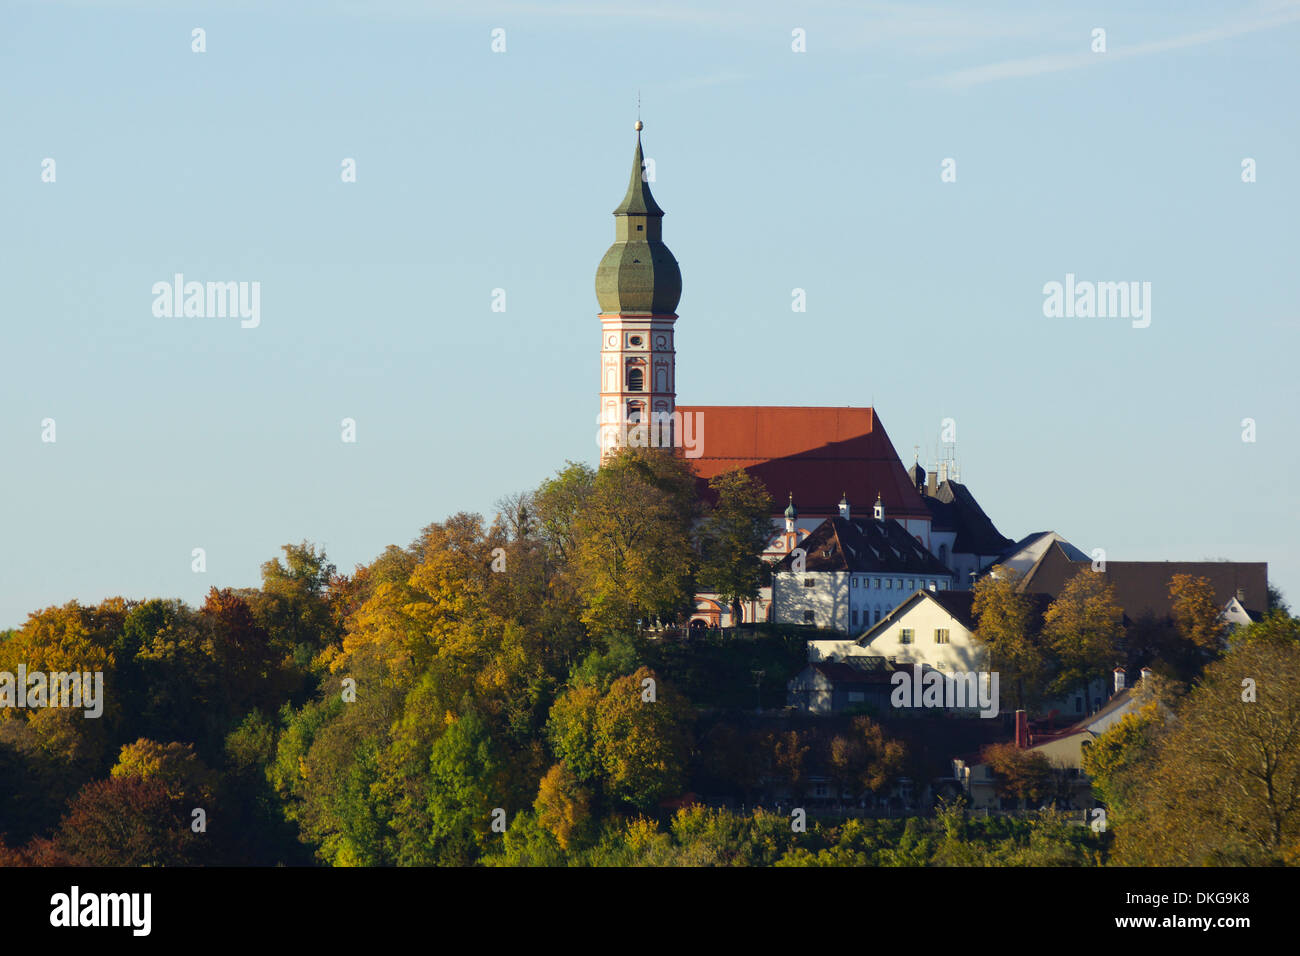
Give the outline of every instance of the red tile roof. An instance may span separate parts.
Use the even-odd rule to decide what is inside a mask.
[[[838,502],[845,493],[856,515],[869,515],[878,493],[882,497],[887,517],[929,517],[929,512],[902,465],[873,408],[764,406],[677,406],[682,414],[696,413],[702,425],[696,428],[703,455],[691,460],[702,480],[741,467],[763,482],[774,500],[774,516],[783,512],[790,492],[801,515],[826,516],[838,514]]]

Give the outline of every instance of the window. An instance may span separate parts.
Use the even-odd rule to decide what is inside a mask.
[[[859,587],[859,578],[855,576],[852,579],[852,587],[855,588]]]
[[[940,546],[938,555],[940,562],[946,566],[948,563],[947,544],[941,544]]]
[[[914,631],[910,628],[904,628],[900,630],[900,644],[909,644],[913,643]]]
[[[931,579],[928,586],[930,591],[936,591],[936,580]]]
[[[847,693],[848,703],[860,703],[865,701],[865,694],[862,692],[855,692],[851,691]]]
[[[875,624],[880,622],[882,615],[881,608],[878,604],[875,608]]]
[[[892,579],[885,579],[885,585],[886,589],[892,588]]]
[[[826,784],[823,782],[819,782],[815,784],[815,796],[819,798],[823,798],[827,796],[828,792]]]
[[[859,610],[852,610],[852,624],[856,626],[859,624]]]
[[[935,629],[934,634],[934,639],[936,644],[948,644],[950,635],[949,629],[944,628],[942,629]]]
[[[873,585],[875,589],[879,590],[881,587],[881,579],[877,577],[874,579],[874,583]]]
[[[637,231],[643,231],[644,227],[643,224],[638,224],[637,227]]]
[[[809,577],[804,579],[804,588],[810,588],[815,587],[815,579]]]
[[[903,588],[903,579],[899,578],[901,579],[896,579],[896,586],[899,590]]]
[[[632,368],[628,370],[627,379],[627,389],[630,391],[643,391],[643,378],[644,374],[641,368]]]
[[[907,584],[907,589],[910,591],[915,590],[915,579],[908,579]]]
[[[631,345],[636,346],[640,346],[643,340],[641,336],[632,336],[629,341]]]
[[[805,610],[803,613],[804,622],[810,624],[815,623],[815,613],[811,610]]]

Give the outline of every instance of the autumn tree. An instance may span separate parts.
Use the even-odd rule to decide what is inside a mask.
[[[1207,668],[1201,681],[1184,700],[1150,757],[1121,774],[1129,795],[1127,824],[1117,829],[1116,851],[1122,863],[1133,865],[1266,865],[1292,858],[1300,848],[1300,647],[1271,642],[1244,643]]]
[[[867,716],[858,716],[853,719],[848,733],[831,737],[829,755],[833,778],[839,787],[857,793],[864,789],[874,792],[881,791],[903,774],[907,751],[901,742],[887,738],[881,726]]]
[[[142,738],[121,748],[119,759],[110,772],[112,778],[134,777],[143,780],[158,780],[163,784],[170,798],[187,801],[199,801],[198,805],[212,802],[215,776],[196,755],[193,745],[175,741],[163,743]]]
[[[1016,572],[1003,566],[995,566],[990,574],[975,583],[972,610],[978,621],[974,637],[985,649],[988,670],[999,673],[999,686],[1013,688],[1016,709],[1027,709],[1040,701],[1048,676],[1048,660],[1039,644],[1034,604],[1030,596],[1019,589]]]
[[[595,709],[595,743],[602,756],[608,792],[612,798],[648,810],[664,798],[681,793],[692,742],[691,727],[693,712],[688,702],[648,668],[640,667],[632,674],[615,680]]]
[[[1122,612],[1115,599],[1113,587],[1103,574],[1084,568],[1067,581],[1044,615],[1043,632],[1044,643],[1055,656],[1056,675],[1048,687],[1049,694],[1065,694],[1091,682],[1117,662],[1120,641],[1123,635]]]
[[[1169,596],[1172,601],[1172,617],[1179,632],[1184,638],[1203,651],[1218,653],[1222,631],[1221,610],[1215,600],[1213,588],[1207,578],[1184,574],[1177,574],[1170,577]]]
[[[740,601],[756,598],[762,584],[765,568],[762,555],[772,534],[772,500],[763,483],[744,471],[738,469],[720,474],[709,480],[709,486],[717,498],[715,503],[707,509],[697,532],[701,562],[697,583],[703,588],[716,593],[731,606],[733,622],[740,620]]]
[[[986,746],[981,758],[995,775],[998,796],[1014,798],[1022,802],[1038,800],[1052,790],[1052,770],[1050,762],[1041,752],[1019,748],[1013,741]]]
[[[1272,645],[1283,649],[1300,646],[1300,621],[1281,609],[1274,609],[1258,621],[1254,621],[1238,629],[1232,634],[1231,641],[1233,647],[1242,644]]]
[[[784,732],[771,733],[766,736],[764,749],[767,754],[771,777],[789,790],[793,799],[799,799],[806,784],[807,758],[813,747],[798,731],[792,729]]]
[[[574,575],[584,605],[583,620],[597,631],[636,629],[654,619],[673,619],[691,604],[695,559],[691,531],[697,508],[694,475],[688,462],[657,448],[626,448],[611,455],[594,478],[591,491],[574,519],[575,550]]]
[[[561,762],[553,765],[542,779],[534,805],[538,824],[551,833],[562,850],[566,850],[584,838],[592,824],[591,795],[565,763]]]
[[[648,809],[664,798],[680,792],[690,752],[692,712],[688,702],[643,665],[633,673],[613,680],[605,692],[590,684],[570,688],[553,705],[547,730],[554,750],[580,783],[597,783],[610,801]]]
[[[1084,747],[1082,754],[1082,768],[1091,780],[1094,794],[1109,808],[1112,825],[1118,825],[1128,812],[1133,787],[1151,758],[1156,739],[1163,726],[1159,704],[1152,700],[1139,710],[1127,714]]]
[[[190,809],[183,800],[169,794],[167,784],[160,778],[146,779],[133,775],[116,777],[90,783],[71,801],[55,835],[54,842],[58,849],[92,866],[174,866],[199,865],[210,860],[212,842],[208,834],[193,831]]]

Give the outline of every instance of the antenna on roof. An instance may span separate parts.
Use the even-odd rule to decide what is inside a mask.
[[[940,450],[937,456],[938,462],[939,479],[941,483],[945,478],[956,482],[960,480],[960,473],[956,458],[956,425],[954,420],[950,418],[944,418],[942,424],[940,439]]]

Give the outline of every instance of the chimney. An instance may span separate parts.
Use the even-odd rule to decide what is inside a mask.
[[[1126,685],[1126,676],[1123,667],[1116,667],[1114,670],[1114,693],[1118,694],[1124,690]]]
[[[1030,742],[1027,714],[1026,710],[1017,710],[1015,713],[1015,741],[1017,749],[1028,749]]]

